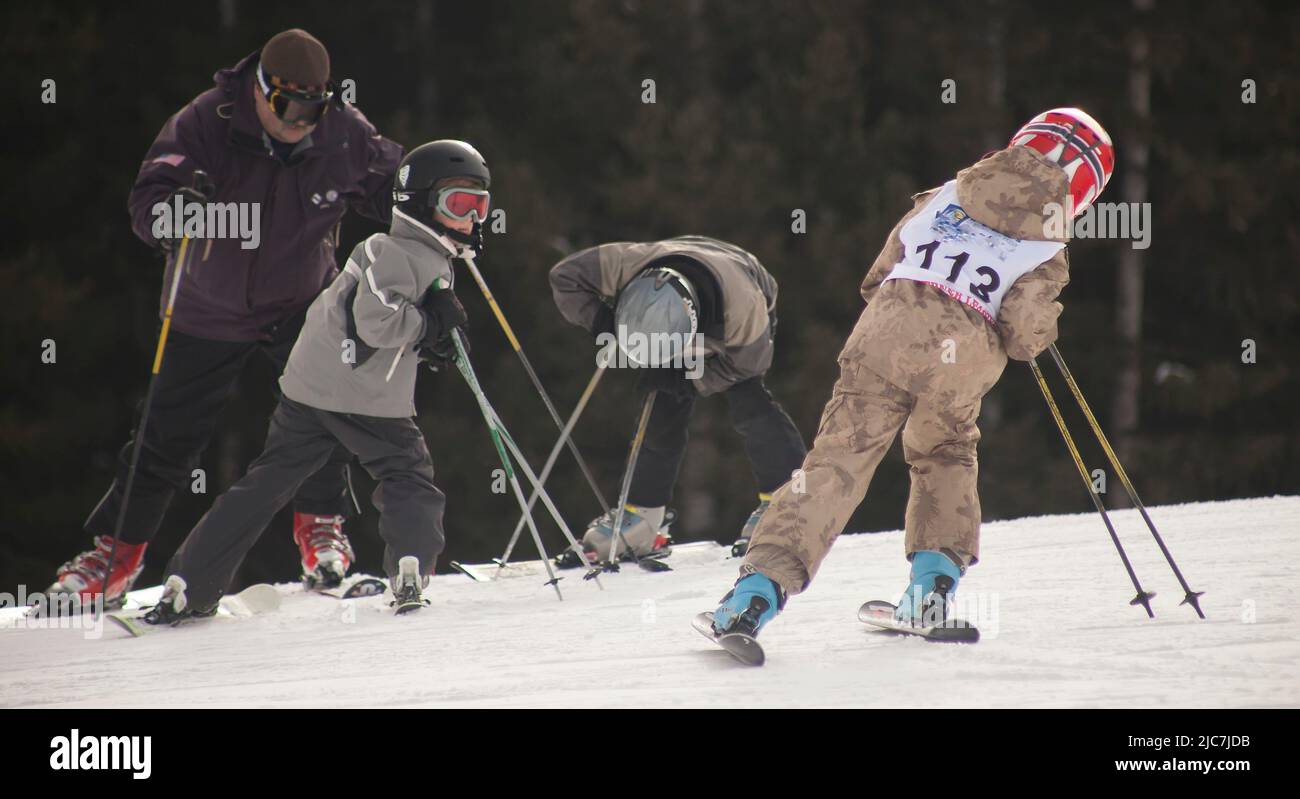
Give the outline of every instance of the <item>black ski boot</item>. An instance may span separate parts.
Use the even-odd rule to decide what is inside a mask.
[[[189,605],[185,592],[187,585],[179,575],[170,575],[164,583],[164,591],[160,601],[140,618],[145,624],[174,626],[186,620],[197,618],[206,618],[216,615],[220,602],[214,602],[204,608],[194,608]]]

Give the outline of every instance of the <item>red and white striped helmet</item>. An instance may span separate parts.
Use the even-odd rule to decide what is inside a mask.
[[[1115,155],[1111,139],[1103,127],[1088,114],[1078,108],[1056,108],[1040,114],[1029,121],[1015,133],[1010,142],[1010,146],[1023,145],[1035,149],[1060,165],[1066,172],[1073,201],[1075,216],[1085,210],[1100,194],[1114,171]]]

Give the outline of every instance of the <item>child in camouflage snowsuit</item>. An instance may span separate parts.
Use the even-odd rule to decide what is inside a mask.
[[[849,517],[863,499],[876,468],[900,431],[912,481],[905,521],[905,552],[912,565],[912,582],[895,612],[900,622],[920,618],[937,583],[949,599],[961,575],[979,559],[980,502],[977,490],[977,420],[983,396],[996,384],[1009,358],[1029,361],[1057,337],[1058,295],[1069,280],[1064,235],[1052,235],[1051,214],[1057,209],[1080,211],[1098,195],[1113,168],[1113,151],[1104,129],[1077,109],[1056,109],[1033,120],[1012,139],[1012,145],[963,170],[945,186],[915,195],[913,208],[895,226],[860,287],[868,304],[838,357],[841,373],[823,413],[816,439],[803,464],[803,486],[793,481],[779,489],[754,534],[738,582],[714,616],[717,632],[745,623],[753,633],[776,614],[788,596],[805,591]]]

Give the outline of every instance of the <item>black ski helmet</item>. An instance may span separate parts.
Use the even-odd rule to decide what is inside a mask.
[[[490,188],[490,172],[487,162],[475,148],[466,142],[455,140],[439,140],[424,144],[407,153],[400,163],[394,182],[393,204],[407,214],[427,224],[437,203],[437,197],[433,189],[440,180],[461,177],[480,181],[484,189]]]

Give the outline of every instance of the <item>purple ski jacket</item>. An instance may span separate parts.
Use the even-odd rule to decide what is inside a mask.
[[[145,242],[156,248],[154,204],[169,201],[178,188],[191,185],[194,169],[204,169],[215,187],[212,203],[240,203],[252,222],[251,203],[258,203],[259,245],[244,250],[238,237],[192,240],[188,267],[181,278],[172,325],[185,334],[215,340],[249,342],[267,338],[271,329],[306,307],[335,278],[339,223],[347,208],[385,224],[391,219],[391,186],[404,148],[381,135],[356,108],[337,101],[313,132],[294,148],[286,163],[274,156],[256,113],[252,91],[259,55],[255,53],[214,75],[215,85],[169,119],[146,154],[128,200],[133,230]],[[179,247],[167,259],[162,301],[165,306]]]

